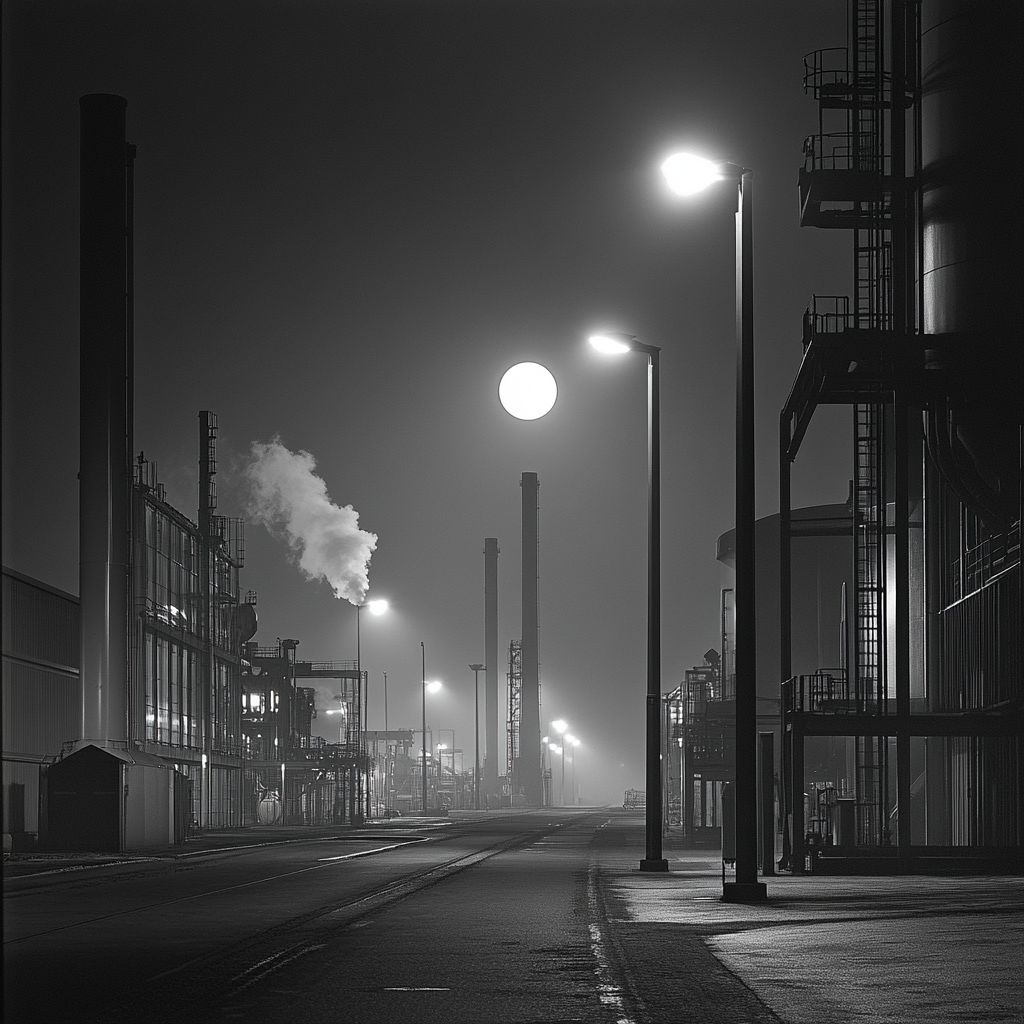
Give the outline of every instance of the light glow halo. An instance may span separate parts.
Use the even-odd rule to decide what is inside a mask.
[[[499,399],[505,410],[518,419],[533,420],[541,417],[548,413],[554,405],[557,395],[557,385],[553,376],[547,368],[535,362],[523,362],[514,365],[505,372],[499,384]]]
[[[677,153],[667,158],[660,167],[671,190],[682,196],[693,195],[717,181],[724,180],[720,165],[705,158],[685,153]]]

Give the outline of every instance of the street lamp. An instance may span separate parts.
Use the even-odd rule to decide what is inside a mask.
[[[561,771],[559,801],[559,806],[564,806],[564,765],[565,759],[564,755],[565,751],[564,742],[559,745],[561,756]],[[568,725],[564,720],[560,719],[551,723],[554,728],[559,734],[562,738],[568,729]]]
[[[422,806],[423,814],[427,813],[427,736],[426,713],[426,698],[427,692],[436,693],[441,687],[441,682],[433,681],[428,684],[426,680],[425,663],[425,644],[421,640],[422,674]]]
[[[485,670],[485,664],[470,664],[469,668],[474,672],[475,702],[475,762],[474,785],[474,810],[480,810],[479,791],[480,774],[479,751],[479,693],[478,684],[479,672]]]
[[[564,768],[564,749],[560,744],[552,742],[548,742],[548,749],[554,754],[561,754],[563,766]],[[560,795],[560,803],[561,801],[561,793]]]
[[[646,354],[648,358],[648,633],[647,654],[646,739],[646,857],[640,863],[640,871],[668,871],[668,865],[662,854],[662,825],[660,743],[661,637],[660,534],[660,415],[659,348],[640,343],[635,336],[621,333],[603,333],[591,337],[590,342],[597,350],[607,354],[620,354],[633,351]]]
[[[757,880],[757,831],[756,748],[757,736],[756,703],[755,532],[754,486],[755,481],[752,244],[752,170],[731,163],[712,161],[686,154],[673,154],[661,166],[669,187],[679,195],[692,195],[717,181],[728,181],[738,187],[736,215],[736,314],[737,368],[736,389],[735,608],[736,796],[735,801],[736,839],[736,882],[723,883],[723,900],[731,902],[753,902],[767,899],[766,884]]]
[[[565,736],[565,742],[569,744],[571,757],[570,759],[571,771],[571,805],[575,806],[576,802],[575,787],[574,760],[574,754],[575,748],[579,746],[581,741],[570,733]]]
[[[362,724],[362,730],[365,734],[368,730],[368,680],[364,691],[361,667],[360,613],[363,606],[369,608],[372,614],[379,616],[386,612],[389,602],[385,599],[375,599],[355,605],[357,625],[357,667],[358,687],[363,696],[359,703],[365,707],[365,719]],[[371,802],[370,777],[368,772],[367,777],[366,804],[365,814],[367,818],[371,816]],[[375,745],[374,763],[376,767],[376,743]]]

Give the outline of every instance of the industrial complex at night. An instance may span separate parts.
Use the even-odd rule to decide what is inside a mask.
[[[78,471],[78,587],[27,571],[20,540],[5,547],[2,602],[5,963],[18,982],[4,1007],[14,1021],[70,1011],[67,994],[32,980],[60,943],[62,900],[105,923],[106,910],[64,871],[117,871],[127,930],[153,928],[126,952],[123,994],[100,979],[100,955],[121,936],[104,932],[69,976],[92,1020],[199,1020],[202,1013],[279,1021],[295,1011],[311,1020],[674,1021],[684,1000],[703,1021],[847,1019],[917,1021],[1019,1019],[1021,991],[1000,945],[972,988],[952,979],[950,935],[1012,946],[1024,923],[1024,598],[1021,558],[1024,446],[1024,341],[1018,308],[1022,282],[1021,9],[1003,0],[846,0],[845,32],[802,57],[807,136],[792,138],[793,218],[803,238],[844,246],[845,294],[812,294],[786,345],[802,354],[777,417],[777,502],[759,504],[764,430],[755,426],[753,373],[769,364],[755,329],[754,281],[772,258],[767,231],[752,238],[756,166],[675,155],[662,165],[669,189],[685,197],[705,187],[735,200],[736,457],[707,470],[735,481],[735,513],[701,505],[689,449],[702,447],[670,418],[689,401],[663,371],[681,352],[611,329],[590,341],[638,374],[637,354],[647,363],[646,534],[634,526],[640,453],[592,487],[593,532],[569,554],[558,545],[586,524],[553,507],[592,467],[547,462],[548,433],[499,458],[485,431],[428,453],[440,498],[416,490],[399,514],[426,523],[423,560],[403,564],[411,588],[475,636],[470,649],[424,631],[402,673],[369,672],[360,614],[388,608],[369,598],[369,555],[378,545],[348,504],[319,540],[339,571],[306,567],[303,545],[288,533],[286,559],[355,625],[347,640],[284,617],[264,578],[250,584],[246,566],[293,482],[285,477],[263,506],[235,501],[249,470],[218,452],[229,416],[195,407],[193,508],[170,496],[154,456],[164,439],[137,440],[138,413],[154,385],[137,385],[136,206],[148,171],[145,150],[132,142],[132,96],[104,90],[79,95],[79,350]],[[479,484],[500,511],[471,536],[473,594],[455,603],[445,569],[425,568],[474,484],[464,451],[500,468],[508,488]],[[723,584],[694,589],[678,556],[690,543],[677,496],[663,501],[662,474],[675,474],[718,540],[704,555]],[[569,678],[571,630],[600,598],[609,676]],[[895,970],[896,1013],[838,982],[883,960]],[[971,991],[984,1010],[931,1015],[913,992]],[[804,487],[804,454],[815,445],[846,493]],[[959,914],[930,932],[891,917],[891,897],[920,902],[920,919]],[[192,948],[193,901],[210,898],[215,929]],[[342,447],[368,431],[355,415],[324,437],[323,448]],[[515,427],[543,419],[556,400],[553,376],[545,407],[519,413],[494,386]],[[647,544],[640,585],[612,568]],[[623,798],[611,804],[587,775],[598,763]],[[631,755],[584,731],[600,715]],[[462,673],[439,698],[433,660]],[[636,624],[646,586],[646,687]],[[337,382],[342,421],[362,384]],[[810,941],[799,929],[825,914],[833,931]],[[416,453],[423,417],[404,428],[401,450]],[[261,372],[286,374],[284,351],[274,351]],[[884,916],[892,952],[878,953],[875,928]],[[583,404],[560,376],[557,400]],[[420,628],[408,602],[391,616]],[[380,478],[400,475],[380,448]],[[395,569],[381,529],[380,565]],[[578,424],[577,454],[592,441]]]

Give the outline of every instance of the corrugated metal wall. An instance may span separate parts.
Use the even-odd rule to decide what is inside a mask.
[[[81,689],[78,677],[5,659],[3,667],[3,759],[38,759],[59,754],[63,742],[77,739],[81,731]]]
[[[79,638],[79,607],[77,598],[4,569],[2,581],[3,620],[2,633],[2,645],[4,658],[15,657],[45,663],[77,673],[80,659]]]
[[[81,731],[81,687],[78,670],[79,652],[79,615],[77,598],[5,569],[2,578],[3,619],[2,734],[3,764],[3,832],[38,832],[39,766],[59,753],[63,742],[76,739]]]

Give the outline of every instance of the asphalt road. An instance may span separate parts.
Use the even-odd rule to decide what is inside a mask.
[[[772,877],[766,903],[744,905],[721,902],[721,861],[717,851],[690,851],[666,842],[669,873],[639,872],[644,850],[643,815],[612,809],[461,814],[444,822],[407,820],[359,830],[257,828],[207,835],[181,849],[117,864],[112,858],[16,859],[4,865],[4,1022],[204,1023],[215,1021],[494,1024],[505,1022],[619,1024],[973,1024],[1023,1020],[1024,877]]]
[[[553,810],[361,830],[336,837],[5,878],[5,1021],[189,1022],[222,1020],[395,1022],[638,1021],[618,950],[604,923],[595,850],[625,840],[631,830],[606,829],[616,812]]]

